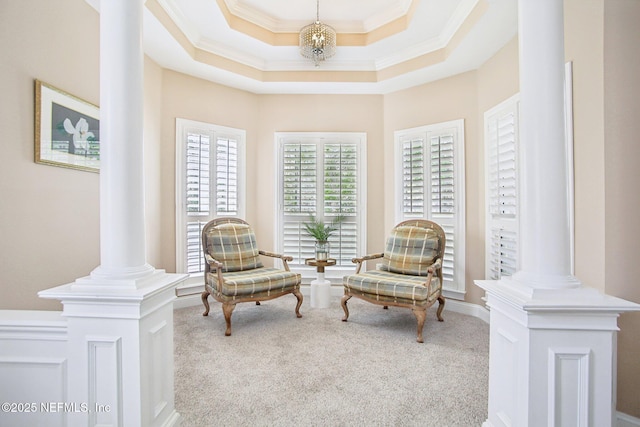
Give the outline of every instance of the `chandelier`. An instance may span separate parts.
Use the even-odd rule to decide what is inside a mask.
[[[332,27],[320,22],[319,17],[319,0],[317,0],[317,14],[315,22],[302,28],[299,37],[299,48],[302,56],[313,60],[316,68],[320,62],[333,56],[336,50],[336,32]]]

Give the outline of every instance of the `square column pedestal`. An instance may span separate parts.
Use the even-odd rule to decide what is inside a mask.
[[[179,415],[174,409],[173,328],[173,301],[175,297],[175,286],[187,277],[182,274],[168,274],[161,270],[156,270],[150,274],[137,280],[96,280],[89,277],[80,279],[75,282],[39,292],[39,297],[60,300],[63,305],[63,315],[68,320],[68,363],[67,373],[68,401],[86,410],[67,414],[67,426],[103,425],[122,426],[170,426],[179,424]]]
[[[486,301],[490,311],[489,416],[483,427],[514,426],[594,426],[605,427],[614,425],[615,403],[617,317],[623,312],[640,310],[640,305],[602,294],[594,289],[582,287],[562,290],[534,289],[509,279],[496,281],[475,281],[477,285],[486,291]]]

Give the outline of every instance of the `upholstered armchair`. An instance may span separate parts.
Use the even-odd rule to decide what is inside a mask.
[[[438,301],[437,317],[439,321],[444,321],[441,315],[446,301],[442,295],[442,263],[445,246],[445,235],[443,229],[436,223],[426,220],[411,220],[402,222],[394,227],[387,240],[384,252],[352,259],[357,265],[356,274],[344,276],[343,280],[344,292],[341,302],[345,315],[342,321],[347,321],[349,314],[347,303],[352,296],[375,304],[383,305],[385,309],[389,306],[396,306],[411,309],[417,320],[417,342],[423,343],[423,328],[426,317],[426,309]],[[371,260],[381,260],[374,270],[361,271],[364,263]]]
[[[202,316],[207,316],[210,309],[208,299],[209,295],[221,303],[226,323],[225,336],[231,335],[231,315],[237,303],[255,301],[257,306],[263,301],[289,294],[293,294],[297,299],[295,313],[298,318],[302,317],[299,310],[304,298],[300,292],[301,276],[289,270],[288,263],[293,257],[267,252],[258,249],[254,232],[246,222],[237,218],[217,218],[206,224],[202,232],[202,240],[205,262],[205,290],[201,295],[205,310]],[[266,256],[282,259],[283,269],[263,266],[260,256]]]

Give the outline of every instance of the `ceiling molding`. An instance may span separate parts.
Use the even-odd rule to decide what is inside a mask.
[[[228,4],[231,0],[215,0],[230,28],[273,46],[298,46],[300,29],[312,21],[308,20],[293,25],[285,25],[278,22],[260,23],[256,23],[257,17],[253,20],[245,18],[246,14],[240,16],[233,13]],[[406,30],[410,23],[420,0],[412,0],[404,13],[394,19],[387,19],[384,24],[379,25],[374,28],[368,29],[363,25],[361,29],[352,30],[329,23],[337,32],[337,46],[366,46]],[[254,16],[260,13],[252,9]],[[163,0],[164,3],[171,0]],[[272,28],[280,28],[275,30]]]
[[[228,12],[236,18],[250,22],[266,29],[274,33],[298,33],[301,28],[314,20],[315,16],[315,9],[309,10],[309,17],[304,19],[288,20],[280,20],[263,11],[257,9],[248,5],[241,0],[221,0],[225,5]],[[349,20],[330,18],[322,21],[330,24],[336,31],[346,33],[366,33],[374,30],[406,15],[410,9],[414,8],[420,0],[395,0],[389,7],[363,19],[355,20]]]
[[[307,61],[291,61],[287,67],[274,69],[253,57],[231,57],[237,52],[221,49],[220,45],[208,44],[196,46],[175,21],[180,21],[179,14],[163,8],[167,0],[147,0],[145,5],[192,59],[198,62],[262,82],[361,82],[366,83],[379,82],[443,62],[487,10],[488,6],[486,1],[474,1],[474,8],[467,14],[466,19],[460,23],[448,40],[433,40],[417,46],[413,52],[400,52],[397,57],[384,59],[373,65],[373,69],[364,68],[353,70],[338,69],[302,70],[294,68]],[[216,0],[223,3],[225,0]]]

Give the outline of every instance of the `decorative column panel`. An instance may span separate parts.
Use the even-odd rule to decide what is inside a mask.
[[[640,305],[606,295],[582,285],[571,273],[567,162],[565,145],[563,83],[564,61],[563,0],[519,0],[520,85],[521,109],[520,159],[521,163],[520,270],[514,276],[495,281],[478,280],[474,283],[485,290],[490,313],[489,416],[483,427],[506,426],[585,426],[612,427],[615,410],[616,352],[617,317],[623,312],[640,310]]]
[[[101,142],[100,213],[101,265],[88,276],[71,283],[39,292],[40,297],[60,300],[64,307],[63,314],[68,320],[68,338],[67,355],[69,363],[67,378],[69,403],[81,409],[67,414],[66,426],[170,426],[179,424],[180,418],[174,407],[173,356],[173,304],[176,286],[187,277],[182,274],[168,274],[146,263],[144,209],[143,154],[143,55],[142,44],[143,0],[101,0],[100,4],[101,74]]]

